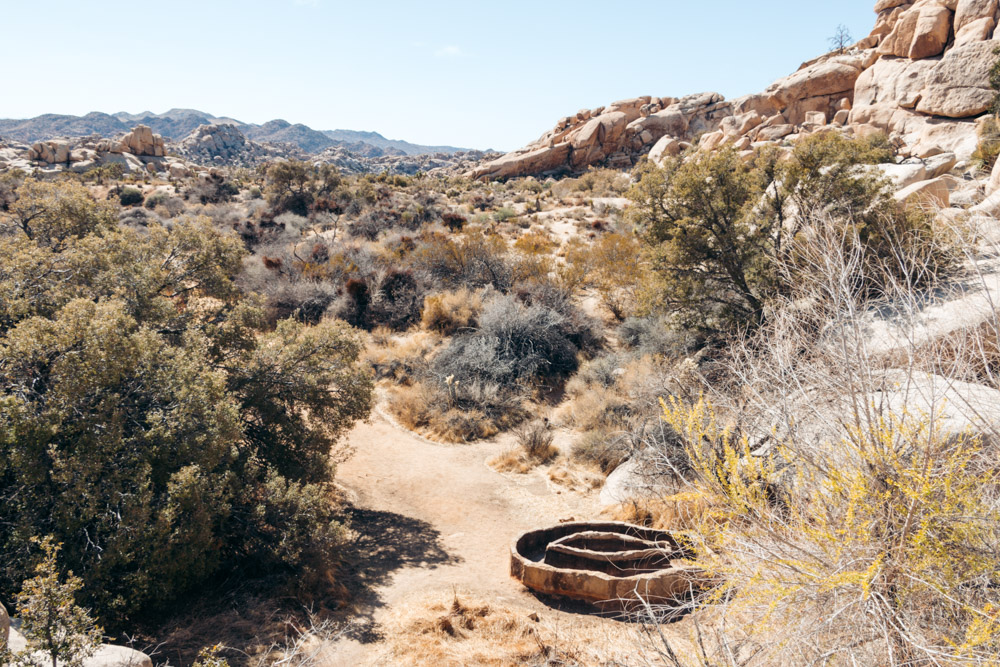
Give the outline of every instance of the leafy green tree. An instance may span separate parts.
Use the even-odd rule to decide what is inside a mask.
[[[21,629],[28,641],[28,649],[14,658],[18,663],[33,664],[31,652],[38,649],[48,655],[53,667],[82,667],[84,659],[92,655],[100,644],[104,631],[96,624],[87,611],[76,604],[75,597],[82,587],[82,581],[70,572],[61,582],[57,562],[60,546],[54,543],[51,537],[35,541],[43,549],[43,557],[35,568],[35,576],[23,583],[22,592],[17,596],[18,613],[22,622]]]

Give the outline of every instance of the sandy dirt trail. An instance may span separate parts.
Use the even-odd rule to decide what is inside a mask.
[[[355,455],[337,469],[338,482],[354,497],[353,524],[363,543],[359,552],[372,554],[361,566],[357,575],[368,583],[369,598],[361,601],[355,630],[336,644],[328,664],[347,665],[388,664],[383,656],[384,622],[397,606],[434,592],[448,595],[457,590],[496,603],[565,617],[559,623],[611,623],[603,618],[557,611],[534,597],[508,576],[509,542],[522,531],[574,518],[592,517],[598,512],[596,493],[584,495],[555,486],[540,469],[526,475],[499,474],[485,462],[511,445],[505,440],[453,446],[433,443],[392,424],[381,411],[375,411],[371,423],[358,425],[348,437]]]

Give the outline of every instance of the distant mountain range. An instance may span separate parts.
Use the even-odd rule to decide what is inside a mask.
[[[390,140],[378,133],[348,130],[319,131],[302,124],[293,124],[281,119],[273,120],[260,125],[241,122],[233,118],[219,117],[193,109],[172,109],[160,114],[147,111],[136,114],[121,112],[111,114],[92,112],[82,116],[47,114],[28,119],[0,119],[0,137],[29,143],[60,136],[85,136],[97,134],[107,137],[131,130],[136,124],[144,124],[170,141],[180,141],[199,126],[209,124],[234,124],[249,138],[255,141],[290,143],[309,153],[317,153],[327,148],[342,147],[362,155],[380,156],[387,155],[420,155],[434,153],[458,153],[469,149],[450,146],[424,146],[400,140]]]

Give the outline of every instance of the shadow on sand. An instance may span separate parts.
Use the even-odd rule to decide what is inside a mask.
[[[358,507],[347,507],[343,517],[357,536],[343,554],[342,576],[346,577],[345,585],[351,593],[355,614],[345,635],[362,643],[374,643],[384,637],[373,617],[376,610],[385,604],[375,589],[387,583],[395,572],[410,567],[432,569],[461,562],[460,558],[448,554],[440,544],[440,532],[424,521],[389,512]]]

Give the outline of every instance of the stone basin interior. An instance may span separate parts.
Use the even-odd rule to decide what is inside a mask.
[[[683,557],[683,553],[672,544],[654,542],[611,532],[588,531],[554,540],[545,547],[544,563],[557,568],[601,572],[610,576],[621,577],[633,576],[670,568],[670,559]]]

